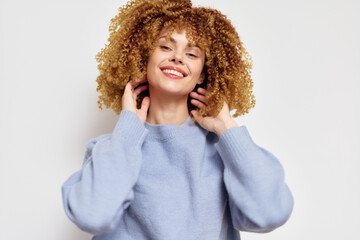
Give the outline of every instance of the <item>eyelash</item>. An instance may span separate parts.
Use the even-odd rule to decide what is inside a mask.
[[[167,46],[160,46],[160,48],[168,51],[173,50],[169,47]],[[192,53],[187,53],[188,56],[195,58],[199,57],[198,56]]]
[[[187,54],[191,57],[193,57],[197,58],[197,55],[190,53]]]
[[[170,47],[166,46],[160,46],[161,49],[168,50],[172,50]]]

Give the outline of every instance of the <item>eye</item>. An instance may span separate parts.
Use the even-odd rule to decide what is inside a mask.
[[[188,53],[187,55],[193,58],[197,58],[198,56],[197,55],[192,53]]]
[[[169,51],[172,50],[171,48],[165,45],[161,45],[160,47],[161,49]]]

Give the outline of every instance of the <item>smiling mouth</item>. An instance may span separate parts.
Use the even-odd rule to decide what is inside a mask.
[[[188,75],[185,71],[180,68],[173,66],[163,66],[165,67],[161,67],[160,69],[165,75],[169,77],[178,79],[181,78],[187,77]]]
[[[181,77],[184,77],[184,73],[183,75],[182,73],[175,70],[167,69],[162,69],[162,72],[170,74]]]

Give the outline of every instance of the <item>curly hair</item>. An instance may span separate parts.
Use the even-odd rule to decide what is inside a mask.
[[[168,39],[174,30],[185,29],[188,41],[197,45],[205,51],[205,62],[204,66],[205,80],[201,86],[208,89],[207,97],[208,101],[207,107],[200,110],[200,114],[211,113],[216,115],[221,111],[225,98],[231,110],[236,110],[233,117],[245,114],[255,106],[255,99],[252,92],[253,82],[251,76],[252,61],[230,20],[218,10],[201,7],[192,7],[191,0],[134,0],[119,8],[119,12],[111,21],[109,28],[110,35],[108,39],[108,43],[96,56],[100,73],[96,80],[98,84],[97,90],[100,94],[98,101],[100,110],[104,105],[119,115],[122,105],[121,100],[126,84],[130,81],[146,76],[146,68],[148,59],[155,47],[160,31],[164,28],[168,28]],[[138,106],[148,92],[144,92],[137,97]],[[189,111],[196,108],[188,102]]]

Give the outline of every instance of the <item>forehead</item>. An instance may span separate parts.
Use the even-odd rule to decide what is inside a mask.
[[[162,28],[160,32],[159,31],[158,39],[165,39],[165,40],[174,42],[175,41],[180,41],[187,44],[188,45],[193,47],[197,47],[203,49],[203,44],[201,44],[201,36],[198,34],[194,34],[190,29],[183,27],[169,27],[165,28],[166,27]]]
[[[166,31],[161,34],[159,34],[159,40],[169,41],[175,44],[185,45],[188,47],[199,47],[197,44],[189,42],[185,30],[180,30],[182,31],[173,31],[170,36]]]
[[[180,30],[176,30],[162,29],[159,34],[159,39],[164,39],[168,40],[172,38],[176,38],[183,39],[187,41],[188,41],[185,29]]]

